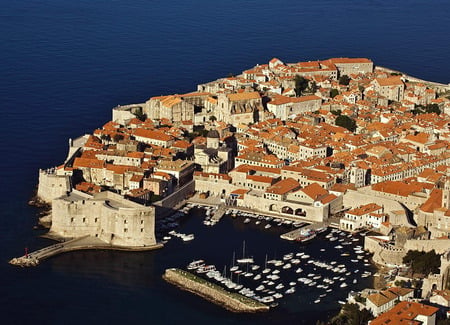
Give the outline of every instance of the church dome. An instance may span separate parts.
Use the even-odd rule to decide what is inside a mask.
[[[220,138],[219,134],[217,130],[211,129],[213,130],[210,130],[207,134],[207,138],[218,138],[216,139]]]

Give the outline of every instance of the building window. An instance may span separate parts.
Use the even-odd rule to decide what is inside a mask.
[[[140,230],[142,234],[144,232],[144,228],[142,228]]]
[[[71,221],[72,224],[74,222],[74,218],[72,216]]]
[[[95,218],[94,221],[96,224],[98,222],[98,218]]]
[[[127,233],[128,232],[128,228],[124,228],[124,233]]]
[[[84,216],[83,221],[84,224],[86,222],[86,218]]]

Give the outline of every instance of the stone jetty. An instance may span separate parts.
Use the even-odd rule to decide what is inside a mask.
[[[175,285],[183,290],[189,291],[229,310],[238,313],[249,313],[264,312],[269,310],[269,306],[239,294],[230,292],[219,286],[184,270],[174,268],[166,269],[162,279],[168,282]]]

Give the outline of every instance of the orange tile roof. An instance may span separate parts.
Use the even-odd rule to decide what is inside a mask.
[[[420,324],[423,322],[415,322],[418,315],[431,316],[438,312],[438,308],[423,304],[414,302],[401,301],[398,304],[388,311],[382,314],[375,319],[371,321],[371,325],[380,325],[407,324]]]
[[[382,208],[382,207],[374,203],[370,203],[365,205],[360,206],[357,208],[352,209],[347,212],[348,214],[360,216],[368,213],[373,212]]]
[[[400,76],[391,76],[393,77],[383,78],[376,78],[376,80],[380,86],[384,87],[385,86],[398,86],[403,85],[403,81],[402,81]]]
[[[300,184],[295,180],[291,178],[288,178],[281,180],[268,188],[267,187],[266,193],[270,193],[274,194],[283,195],[289,192],[297,189],[300,188]]]
[[[80,168],[94,168],[101,169],[105,167],[105,162],[102,160],[96,159],[84,158],[76,157],[73,164],[73,168],[77,169]]]
[[[301,191],[305,193],[307,195],[312,199],[314,200],[318,200],[320,196],[327,195],[328,193],[328,191],[323,188],[317,183],[312,183],[307,186],[301,189]]]
[[[134,130],[134,135],[137,136],[163,141],[169,141],[173,139],[173,137],[164,133],[159,131],[155,131],[138,128]]]
[[[259,99],[261,98],[260,94],[257,92],[241,92],[243,93],[238,93],[228,94],[227,96],[230,101],[237,101],[246,100]]]
[[[442,205],[442,190],[440,189],[433,189],[433,190],[430,195],[426,202],[421,205],[420,209],[421,211],[431,213],[436,209],[440,208]]]

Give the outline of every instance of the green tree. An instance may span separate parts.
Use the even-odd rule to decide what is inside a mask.
[[[331,319],[330,324],[335,325],[363,325],[367,324],[369,320],[373,319],[372,315],[367,309],[359,310],[359,306],[356,304],[345,304],[342,308],[340,313],[338,315]]]
[[[354,132],[356,129],[356,124],[355,120],[345,115],[338,115],[335,121],[335,125],[343,127],[347,129],[352,132]]]
[[[403,259],[403,263],[410,265],[413,273],[417,273],[425,275],[432,273],[438,273],[440,265],[440,255],[433,250],[429,252],[423,252],[415,250],[409,250]]]
[[[295,91],[297,96],[299,96],[305,91],[309,84],[309,80],[301,76],[297,75],[296,75],[294,79],[295,83]]]
[[[343,113],[342,112],[339,108],[338,110],[332,110],[330,111],[333,115],[338,116],[339,116]]]
[[[330,93],[330,97],[333,98],[339,94],[339,91],[338,90],[333,88],[334,89],[331,89]]]
[[[415,115],[420,114],[431,113],[435,113],[438,115],[442,114],[441,113],[441,109],[440,109],[438,104],[429,104],[425,106],[421,105],[416,105],[412,112]]]
[[[124,136],[122,134],[118,133],[116,133],[113,137],[114,142],[116,142],[116,143],[124,139]]]
[[[349,85],[351,78],[346,75],[342,75],[339,79],[339,84],[347,86],[348,85]]]
[[[213,115],[212,114],[209,118],[209,120],[213,122],[217,120],[217,118]]]

